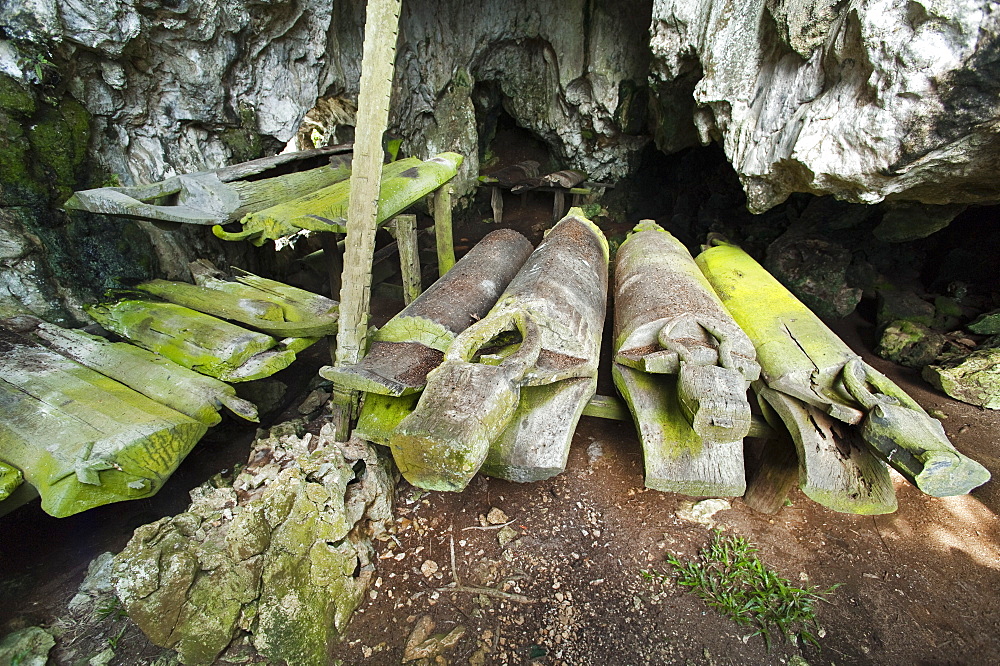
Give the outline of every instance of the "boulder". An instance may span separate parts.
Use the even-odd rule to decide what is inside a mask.
[[[968,354],[951,356],[934,365],[927,365],[921,373],[924,379],[951,397],[970,404],[990,409],[1000,409],[1000,336],[995,336]]]
[[[362,441],[335,442],[329,424],[316,435],[297,436],[294,425],[282,424],[255,442],[248,465],[230,486],[216,487],[208,483],[194,490],[188,511],[141,527],[114,561],[115,591],[129,615],[155,644],[176,650],[185,664],[211,664],[236,638],[246,638],[269,663],[324,663],[329,645],[340,637],[367,589],[374,571],[371,536],[385,530],[390,522],[394,484],[391,461]]]
[[[890,323],[884,330],[875,351],[881,357],[904,366],[919,369],[935,361],[944,347],[946,340],[945,336],[921,324],[905,320],[898,320]]]

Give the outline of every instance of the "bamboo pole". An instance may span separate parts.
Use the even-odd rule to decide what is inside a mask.
[[[375,242],[377,207],[383,158],[382,137],[387,125],[395,56],[401,0],[370,0],[367,5],[353,166],[350,182],[350,202],[348,210],[348,226],[342,278],[340,324],[336,340],[336,349],[330,351],[336,365],[356,364],[360,358],[367,334],[370,299],[372,260]],[[346,440],[357,394],[334,389],[333,418],[338,440]]]

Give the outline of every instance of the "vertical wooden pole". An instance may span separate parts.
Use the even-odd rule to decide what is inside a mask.
[[[419,296],[422,290],[421,279],[421,271],[418,252],[415,215],[397,215],[387,227],[396,239],[399,255],[404,299],[404,303],[408,305]]]
[[[502,223],[503,203],[503,197],[501,189],[495,186],[490,188],[491,190],[491,203],[494,219],[494,223],[498,225]]]
[[[370,300],[372,260],[375,241],[377,208],[383,159],[382,138],[387,125],[395,58],[401,0],[368,0],[367,7],[354,150],[347,218],[348,222],[342,279],[339,328],[336,340],[335,365],[355,364],[360,359],[367,335]],[[339,440],[347,440],[357,396],[353,392],[341,390],[335,386],[333,396],[333,419]]]
[[[439,276],[443,276],[455,263],[452,223],[452,206],[451,187],[450,182],[443,185],[435,192],[433,206],[434,211],[435,229],[439,270]]]
[[[562,218],[565,207],[565,193],[561,190],[554,191],[553,214],[553,221],[556,222]]]

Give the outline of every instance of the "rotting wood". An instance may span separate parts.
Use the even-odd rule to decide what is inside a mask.
[[[414,411],[403,420],[390,439],[390,447],[403,476],[416,486],[440,490],[461,490],[481,467],[486,474],[519,481],[545,479],[563,470],[576,423],[596,388],[596,374],[606,302],[608,247],[602,232],[576,209],[554,227],[530,257],[487,316],[461,333],[445,353],[445,361],[427,377],[427,385]],[[482,354],[490,344],[498,347],[496,354]],[[500,337],[512,333],[520,340],[511,342]],[[522,391],[522,387],[537,387],[539,391]]]
[[[386,323],[372,338],[368,354],[356,364],[321,368],[320,375],[345,388],[390,396],[401,396],[420,391],[426,383],[426,374],[440,363],[444,353],[458,334],[488,313],[534,249],[520,233],[502,228],[490,233],[464,256],[449,273],[439,279],[413,302]]]
[[[319,232],[346,232],[350,226],[348,222],[351,203],[351,184],[346,180],[244,216],[240,221],[242,230],[228,232],[221,226],[213,226],[213,232],[217,237],[230,241],[248,241],[259,247],[269,241],[295,234],[304,229]],[[439,187],[454,176],[463,160],[462,156],[455,153],[443,153],[424,161],[414,158],[406,158],[381,166],[381,151],[378,155],[381,177],[376,180],[373,202],[377,200],[375,224],[384,223]],[[353,173],[359,169],[361,155],[356,148]]]
[[[416,229],[416,215],[397,215],[386,227],[397,242],[400,262],[401,279],[405,305],[412,303],[420,294],[422,290],[420,265]]]
[[[759,399],[769,405],[785,424],[796,446],[799,464],[798,484],[805,495],[820,504],[838,512],[867,515],[890,513],[896,510],[897,504],[894,488],[886,466],[863,442],[856,428],[837,421],[816,407],[796,398],[767,387],[762,381],[756,381],[753,388]]]
[[[759,377],[760,368],[756,361],[753,344],[728,313],[686,248],[672,235],[650,220],[639,223],[618,250],[615,269],[615,362],[646,372],[678,375],[678,394],[682,411],[696,432],[705,439],[731,442],[744,439],[750,425],[750,406],[746,396],[750,382]]]
[[[744,503],[755,511],[772,515],[778,513],[785,504],[790,492],[797,484],[799,476],[798,467],[798,458],[792,437],[782,428],[783,434],[763,441],[755,465],[746,464],[747,489],[743,496]]]
[[[361,358],[367,337],[375,237],[380,211],[387,220],[410,204],[412,200],[401,197],[396,187],[382,186],[382,141],[387,125],[397,41],[401,0],[370,0],[367,4],[356,127],[355,160],[349,188],[350,201],[346,207],[347,228],[341,294],[341,321],[336,340],[336,349],[330,349],[335,366],[353,365]],[[331,405],[336,440],[346,441],[358,403],[357,392],[347,391],[334,384]],[[454,159],[438,159],[440,168],[424,167],[423,172],[445,173],[445,161],[452,167],[450,174],[427,189],[419,188],[422,197],[456,174],[462,156],[450,154]],[[415,181],[420,174],[418,169],[412,176],[403,176],[404,180]],[[410,193],[417,194],[405,183],[398,183]]]
[[[491,206],[495,224],[501,224],[503,212],[503,189],[509,189],[518,183],[528,179],[538,177],[540,163],[533,160],[527,160],[508,166],[491,173],[480,176],[479,181],[491,189]]]
[[[117,343],[76,330],[62,328],[31,317],[22,316],[15,319],[20,334],[29,334],[50,349],[66,357],[121,383],[153,400],[184,414],[208,426],[217,425],[221,420],[219,410],[224,406],[240,417],[255,422],[259,420],[256,406],[238,397],[234,388],[222,381],[193,371],[157,354],[126,343]]]
[[[247,273],[237,277],[235,281],[222,280],[200,272],[197,285],[181,282],[162,280],[153,280],[141,283],[136,288],[172,303],[223,319],[227,319],[279,338],[321,337],[337,332],[338,303],[323,296]]]
[[[62,517],[112,502],[146,497],[155,493],[206,431],[207,426],[57,353],[0,328],[0,458],[23,471],[24,477],[42,496],[42,508],[53,516]]]
[[[291,364],[295,358],[295,354],[315,342],[318,338],[286,338],[280,341],[269,335],[249,330],[179,305],[134,299],[128,299],[115,302],[85,306],[85,310],[105,328],[150,351],[158,353],[180,365],[200,373],[229,382],[249,381],[269,376]]]
[[[866,364],[818,318],[743,250],[727,244],[720,244],[701,253],[696,260],[728,309],[754,342],[761,368],[761,376],[769,388],[800,399],[829,413],[832,417],[850,424],[862,423],[861,433],[870,447],[924,492],[936,496],[964,494],[989,480],[990,474],[982,465],[966,457],[953,447],[939,422],[931,417],[900,388]]]
[[[451,187],[450,183],[445,183],[435,191],[433,201],[433,212],[439,276],[445,275],[455,264],[455,258],[452,219],[452,198]]]
[[[866,415],[860,426],[861,435],[879,456],[925,493],[938,497],[965,494],[990,480],[990,472],[980,464],[957,451],[949,441],[942,425],[886,377],[866,364],[859,358],[855,358],[844,367],[844,381],[849,391],[866,410]]]
[[[351,152],[352,144],[274,156],[215,170],[179,175],[154,184],[130,187],[107,187],[76,192],[65,204],[63,208],[162,222],[207,225],[223,224],[239,219],[248,213],[271,206],[280,201],[296,197],[347,179],[350,173],[350,157],[342,154]],[[288,167],[296,162],[308,162],[332,155],[330,164],[307,170],[247,181],[241,179]]]

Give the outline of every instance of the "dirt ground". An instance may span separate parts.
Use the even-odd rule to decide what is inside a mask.
[[[378,542],[376,581],[329,663],[386,665],[401,663],[407,643],[432,634],[450,634],[453,646],[425,654],[425,663],[577,665],[706,664],[995,664],[1000,656],[1000,481],[992,481],[966,497],[929,498],[895,475],[899,506],[895,514],[874,517],[837,514],[793,491],[789,505],[773,516],[755,513],[738,498],[714,517],[714,527],[685,520],[676,513],[694,498],[644,489],[641,451],[632,423],[583,418],[577,431],[565,473],[545,481],[522,485],[478,476],[463,493],[424,492],[401,481],[397,494],[395,533]],[[89,561],[102,552],[121,550],[135,526],[184,509],[187,491],[213,474],[244,459],[254,430],[232,428],[199,446],[161,494],[148,500],[101,508],[68,519],[54,520],[30,505],[0,520],[0,634],[32,624],[51,625],[79,587]],[[667,571],[666,554],[691,557],[710,540],[714,528],[752,541],[768,566],[795,582],[825,588],[841,585],[818,609],[820,648],[779,640],[768,650],[761,638],[721,616],[683,588],[644,579],[643,570]],[[956,402],[931,389],[916,374],[872,356],[873,327],[857,314],[837,326],[842,337],[869,362],[905,387],[926,409],[942,412],[947,433],[959,449],[1000,476],[1000,414]],[[61,620],[63,635],[55,663],[84,663],[112,641],[116,649],[111,664],[150,664],[160,655],[126,619],[111,616],[90,625]],[[541,201],[521,209],[513,199],[506,206],[509,222],[537,238],[551,210]],[[468,244],[488,229],[473,225],[459,233]],[[601,377],[600,394],[614,393],[608,377]]]

